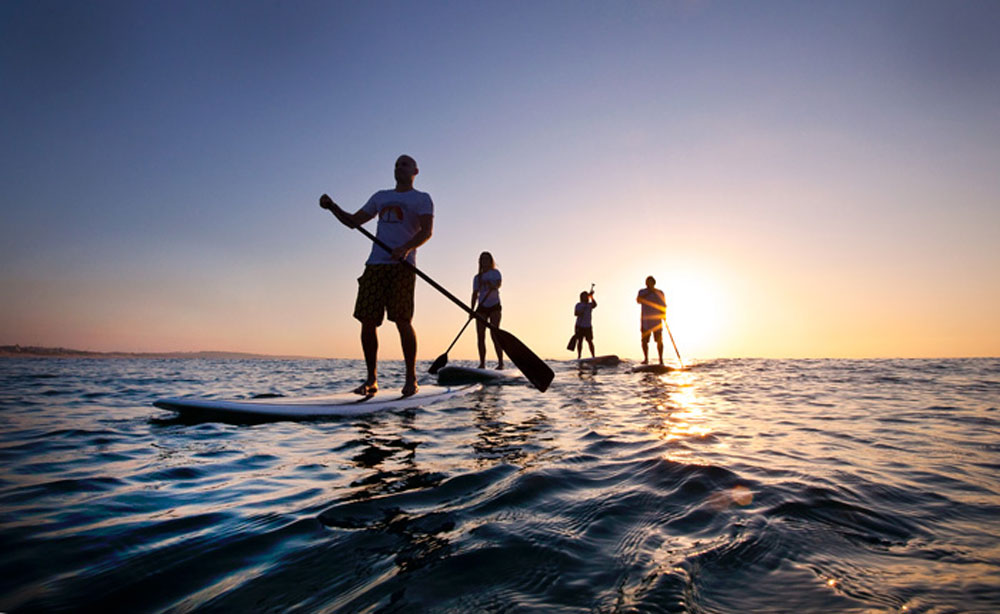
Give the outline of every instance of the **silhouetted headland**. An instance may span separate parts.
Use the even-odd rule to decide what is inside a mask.
[[[273,355],[219,351],[175,352],[123,352],[119,351],[101,352],[55,347],[25,346],[16,345],[2,345],[0,349],[0,358],[28,357],[61,358],[146,358],[169,359],[284,359],[290,360],[319,358],[315,357],[289,355]]]

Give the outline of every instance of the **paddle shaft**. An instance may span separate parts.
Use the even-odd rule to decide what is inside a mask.
[[[472,309],[442,286],[420,270],[414,265],[404,259],[398,261],[409,268],[417,275],[470,315],[477,318],[491,329],[499,331],[499,327],[491,323],[483,316],[477,313]],[[359,231],[384,250],[391,254],[393,249],[386,244],[360,225],[352,226]]]
[[[670,338],[676,354],[678,358],[680,364],[682,368],[684,367],[682,358],[681,358],[680,354],[668,325],[664,318],[663,322],[666,329]]]
[[[402,260],[400,262],[410,269],[417,275],[471,316],[476,318],[495,333],[502,349],[528,379],[539,391],[544,392],[548,388],[554,377],[554,373],[550,367],[519,339],[490,322],[487,318],[479,314],[409,262]],[[393,250],[371,233],[358,224],[345,222],[348,226],[356,229],[384,250],[392,254]],[[330,209],[343,223],[345,219],[337,214],[338,209]]]
[[[472,320],[470,317],[465,323],[461,329],[458,334],[448,347],[444,354],[446,356],[457,342],[464,332],[464,331]]]

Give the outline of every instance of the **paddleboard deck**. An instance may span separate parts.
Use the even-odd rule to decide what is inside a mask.
[[[409,396],[401,396],[398,391],[385,390],[370,396],[361,396],[352,392],[345,392],[313,397],[284,397],[226,400],[191,397],[159,399],[152,404],[157,407],[178,412],[183,416],[261,420],[302,420],[331,417],[357,416],[385,410],[395,410],[428,405],[470,392],[478,386],[472,385],[453,387],[425,385],[420,387],[416,394]]]
[[[679,369],[665,365],[655,364],[648,364],[644,365],[637,365],[632,368],[632,372],[641,373],[645,373],[664,374],[670,372],[679,370]]]
[[[444,385],[455,385],[459,384],[497,382],[518,378],[518,374],[514,371],[508,370],[483,369],[471,367],[449,365],[440,369],[437,374],[439,384]]]
[[[579,359],[577,362],[581,366],[617,366],[620,362],[618,355],[603,355],[590,358]]]

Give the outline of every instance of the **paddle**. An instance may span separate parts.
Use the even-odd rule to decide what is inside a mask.
[[[664,318],[663,322],[666,329],[670,338],[682,369],[685,368],[682,360],[673,337],[665,318]]]
[[[552,369],[529,348],[513,335],[491,323],[484,317],[478,314],[464,303],[416,267],[405,260],[399,261],[412,270],[417,275],[462,309],[479,320],[496,333],[496,338],[504,352],[532,384],[541,392],[546,391],[555,375]],[[377,245],[390,253],[394,250],[361,226],[353,223],[348,214],[331,202],[332,206],[337,208],[326,207],[344,224],[359,231]]]
[[[435,374],[443,367],[447,364],[448,357],[447,356],[448,353],[459,339],[464,332],[464,331],[472,320],[470,317],[465,323],[458,334],[445,352],[434,361],[428,370],[431,375]]]

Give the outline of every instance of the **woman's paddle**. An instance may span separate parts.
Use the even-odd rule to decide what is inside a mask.
[[[447,364],[448,359],[447,355],[464,332],[464,331],[472,320],[471,316],[465,323],[458,334],[445,352],[434,361],[428,370],[431,375],[435,374],[443,367]]]
[[[405,260],[399,261],[462,309],[479,320],[496,333],[496,338],[504,352],[532,384],[541,392],[546,391],[554,377],[554,373],[550,367],[531,350],[513,335],[499,328],[480,315],[416,267]],[[359,231],[377,245],[389,253],[394,250],[361,226],[353,223],[348,214],[338,207],[335,203],[331,203],[336,209],[325,207],[335,214],[342,223]]]

